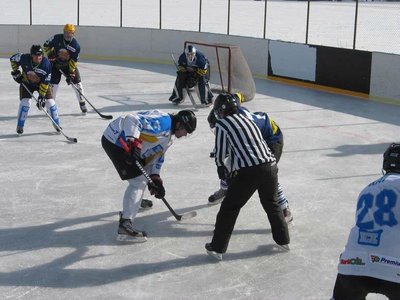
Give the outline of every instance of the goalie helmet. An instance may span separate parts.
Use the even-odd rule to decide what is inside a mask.
[[[193,62],[194,58],[195,59],[197,49],[196,51],[196,48],[192,45],[188,45],[186,49],[185,50],[186,56],[188,60],[188,61]]]
[[[177,121],[181,123],[186,130],[188,134],[191,134],[196,129],[197,121],[197,120],[196,116],[193,111],[189,110],[182,110],[178,112],[176,116],[177,117]]]
[[[43,55],[43,50],[41,46],[39,45],[32,45],[30,50],[30,54],[33,55]]]
[[[400,173],[400,144],[396,143],[392,143],[383,154],[383,169],[386,173],[389,172],[395,172]]]
[[[227,93],[223,93],[219,95],[218,96],[214,102],[214,112],[217,119],[220,119],[227,115],[238,113],[238,104],[237,102],[231,94]]]

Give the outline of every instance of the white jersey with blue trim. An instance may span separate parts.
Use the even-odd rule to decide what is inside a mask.
[[[162,165],[164,161],[164,154],[172,143],[172,131],[172,120],[170,114],[157,110],[153,110],[149,111],[140,111],[135,114],[127,114],[129,115],[119,117],[111,122],[104,132],[104,135],[109,141],[122,148],[122,147],[118,140],[121,137],[125,142],[129,136],[142,140],[142,146],[141,157],[145,160],[145,166],[152,165],[151,174],[159,174]]]
[[[379,179],[371,183],[360,193],[357,204],[356,219],[356,224],[351,231],[344,252],[340,255],[338,270],[340,274],[351,275],[367,276],[398,283],[400,283],[400,174],[396,173],[388,173]]]

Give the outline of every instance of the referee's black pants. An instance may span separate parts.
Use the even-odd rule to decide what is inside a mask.
[[[225,253],[227,249],[233,229],[241,208],[246,204],[256,190],[258,190],[259,198],[264,210],[267,214],[271,227],[272,235],[275,242],[280,245],[289,244],[290,240],[287,224],[285,220],[281,209],[277,202],[277,191],[278,169],[276,163],[271,164],[267,163],[238,170],[237,175],[233,177],[219,211],[217,215],[214,233],[211,245],[214,250],[220,253]]]

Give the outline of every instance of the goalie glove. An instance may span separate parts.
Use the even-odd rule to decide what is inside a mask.
[[[39,94],[38,100],[36,104],[37,108],[40,110],[42,110],[45,106],[45,104],[46,100],[44,96],[40,95]]]
[[[152,181],[148,183],[148,187],[150,194],[155,196],[156,198],[161,199],[165,197],[165,189],[163,185],[163,181],[162,180],[158,174],[151,174],[150,177]]]
[[[22,73],[19,71],[21,70],[14,70],[16,71],[12,71],[11,74],[13,78],[14,81],[20,84],[22,83],[22,78],[23,80]]]

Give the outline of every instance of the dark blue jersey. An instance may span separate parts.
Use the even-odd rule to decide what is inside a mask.
[[[80,46],[77,40],[74,38],[70,41],[66,41],[63,34],[57,34],[47,40],[44,44],[44,50],[45,54],[49,57],[56,57],[56,64],[60,67],[64,67],[69,66],[70,71],[75,71],[78,60],[79,60]],[[69,58],[65,60],[61,54],[63,52],[67,52]]]
[[[178,63],[178,69],[182,70],[188,68],[193,68],[199,75],[204,76],[207,72],[209,66],[208,61],[203,53],[197,50],[195,56],[194,60],[192,62],[188,61],[187,57],[185,52],[184,52],[179,56]]]
[[[266,113],[262,112],[256,112],[252,113],[240,105],[239,109],[239,113],[244,115],[256,123],[257,127],[259,128],[264,139],[268,145],[275,143],[283,139],[283,135],[279,127],[272,118],[269,117]]]
[[[43,57],[41,63],[37,65],[32,61],[32,56],[29,54],[18,53],[13,55],[10,59],[12,70],[14,71],[20,68],[21,66],[23,78],[23,81],[26,85],[38,90],[40,94],[44,96],[46,94],[51,77],[51,71],[52,67],[50,61],[45,57]],[[29,79],[33,76],[27,76],[33,73],[36,74],[39,79],[38,82],[33,82]]]

